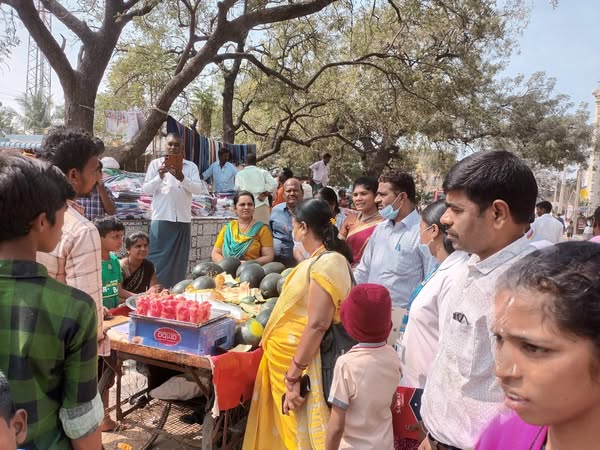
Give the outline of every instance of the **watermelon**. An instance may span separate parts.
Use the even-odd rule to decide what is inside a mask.
[[[172,320],[176,320],[176,311],[177,303],[179,303],[175,300],[166,300],[162,302],[162,305],[161,318]]]
[[[179,321],[189,322],[190,320],[190,306],[187,302],[183,301],[179,301],[176,307],[176,319]]]
[[[262,311],[256,316],[256,320],[263,326],[263,329],[267,324],[273,310],[274,309],[266,309]]]
[[[237,345],[244,344],[242,334],[242,325],[236,325],[235,334],[235,345]]]
[[[263,298],[267,298],[274,297],[278,295],[277,288],[278,281],[283,277],[278,273],[268,273],[261,281],[259,287]]]
[[[255,319],[248,319],[241,327],[241,335],[243,344],[251,345],[254,347],[258,346],[262,337],[263,329],[264,328],[260,322]]]
[[[250,265],[256,265],[260,266],[260,264],[258,262],[254,261],[247,261],[249,262],[245,262],[238,267],[236,271],[236,275],[234,276],[238,277],[240,276],[242,271]]]
[[[239,267],[241,263],[239,259],[234,257],[224,257],[218,264],[224,271],[233,277],[236,277],[236,272]]]
[[[240,302],[246,304],[254,304],[256,300],[257,299],[253,296],[248,296],[241,299]]]
[[[292,272],[293,268],[288,268],[286,269],[280,274],[284,277],[286,277]]]
[[[257,288],[260,284],[265,275],[264,271],[260,265],[256,264],[250,264],[245,267],[242,271],[240,275],[240,283],[247,282],[249,283],[250,288]]]
[[[161,317],[162,309],[162,302],[159,300],[152,300],[149,307],[148,314],[151,317]]]
[[[136,299],[136,313],[142,315],[146,315],[150,312],[149,311],[151,300],[147,297],[143,296]]]
[[[192,284],[193,280],[191,279],[186,279],[179,282],[174,286],[173,285],[172,289],[169,291],[174,294],[182,294],[189,285]]]
[[[280,274],[285,270],[286,270],[285,265],[279,262],[271,262],[262,266],[264,271],[265,271],[265,274],[275,273]]]
[[[218,274],[224,271],[220,266],[212,262],[201,262],[195,266],[192,270],[192,275],[194,279],[196,279],[201,276],[207,275],[213,277]]]
[[[283,288],[283,286],[286,280],[286,277],[282,277],[278,280],[277,285],[277,292],[280,296],[281,295]]]
[[[212,289],[216,288],[216,284],[215,282],[211,277],[207,276],[200,276],[193,281],[192,285],[193,289],[198,290],[208,289]]]
[[[276,298],[271,298],[267,300],[267,302],[261,305],[259,312],[261,312],[267,310],[273,310],[277,302],[278,298],[279,297],[274,297]]]

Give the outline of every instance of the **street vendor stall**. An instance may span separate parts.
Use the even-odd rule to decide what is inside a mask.
[[[202,440],[190,439],[184,442],[189,446],[206,450],[215,448],[230,449],[241,443],[247,411],[246,402],[250,399],[256,373],[263,352],[260,348],[251,352],[239,352],[231,351],[217,356],[203,355],[195,355],[187,352],[161,349],[131,342],[128,335],[131,325],[128,318],[120,318],[117,322],[124,322],[110,329],[112,356],[107,362],[109,366],[99,383],[99,389],[103,390],[111,376],[110,370],[116,374],[116,398],[114,406],[117,420],[129,425],[147,430],[147,439],[137,448],[148,449],[160,435],[174,434],[172,430],[164,429],[174,409],[193,408],[193,403],[186,405],[182,402],[153,400],[158,406],[158,417],[156,413],[147,423],[140,423],[140,415],[131,415],[134,411],[148,406],[142,402],[134,401],[149,392],[148,387],[137,392],[129,392],[127,397],[123,395],[123,366],[125,361],[130,360],[187,374],[196,382],[202,396],[207,400],[203,422],[199,432]],[[179,424],[179,429],[186,426]]]
[[[191,439],[185,442],[186,448],[198,448],[198,436],[201,436],[201,449],[213,449],[218,444],[220,449],[235,448],[243,438],[248,403],[252,394],[254,382],[263,350],[258,348],[263,330],[292,270],[275,261],[262,266],[255,262],[243,263],[235,257],[226,257],[217,264],[209,262],[199,263],[191,270],[193,279],[182,280],[169,291],[151,291],[128,298],[124,305],[111,310],[112,314],[124,314],[129,317],[117,317],[105,323],[111,342],[112,354],[107,363],[108,367],[100,380],[100,390],[104,391],[116,373],[116,397],[113,402],[117,420],[146,430],[146,436],[136,448],[148,448],[163,433],[187,434]],[[124,374],[129,360],[149,366],[149,375],[158,367],[187,375],[187,380],[178,380],[188,388],[191,383],[195,392],[185,398],[203,398],[201,425],[191,431],[173,431],[170,417],[174,409],[181,410],[182,404],[176,401],[155,399],[178,398],[182,397],[160,397],[152,386],[129,385],[124,396],[124,387],[128,382]],[[156,408],[148,421],[140,412],[147,407]],[[167,372],[168,383],[176,378]],[[197,412],[199,407],[197,402],[190,410]]]

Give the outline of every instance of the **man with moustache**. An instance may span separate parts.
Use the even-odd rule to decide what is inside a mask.
[[[438,349],[423,393],[421,414],[429,435],[420,445],[419,450],[441,449],[473,449],[481,432],[502,409],[503,393],[494,375],[493,340],[490,332],[496,279],[516,261],[536,249],[523,233],[530,227],[538,190],[534,176],[525,162],[513,154],[505,151],[479,152],[462,160],[450,169],[443,185],[448,207],[440,221],[447,226],[447,235],[456,250],[462,250],[473,255],[457,273],[446,311],[445,326],[441,332]]]
[[[299,180],[295,178],[288,178],[283,185],[285,203],[277,204],[272,210],[269,224],[272,231],[274,244],[275,257],[275,261],[279,261],[288,267],[294,266],[296,262],[293,255],[294,245],[292,234],[292,218],[297,203],[302,200],[303,191]]]
[[[380,214],[385,220],[377,226],[366,246],[360,262],[355,269],[354,274],[357,283],[374,283],[383,285],[389,290],[392,300],[392,318],[393,326],[387,342],[393,346],[399,336],[400,326],[411,294],[431,269],[435,261],[428,249],[421,247],[419,230],[420,217],[415,207],[416,199],[416,190],[414,180],[411,175],[405,172],[391,172],[380,177],[376,201],[380,208]]]
[[[142,189],[144,193],[153,195],[152,204],[152,214],[150,228],[150,251],[147,258],[155,265],[158,282],[162,285],[170,288],[183,279],[187,274],[189,254],[191,239],[191,217],[192,195],[202,194],[203,186],[198,169],[194,163],[183,158],[183,148],[181,139],[178,135],[171,133],[167,135],[165,156],[154,160],[149,164]]]

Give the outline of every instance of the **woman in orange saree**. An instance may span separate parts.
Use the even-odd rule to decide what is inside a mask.
[[[293,221],[293,236],[296,241],[300,241],[311,256],[300,264],[288,275],[279,299],[265,328],[261,344],[264,352],[258,371],[243,443],[243,450],[321,450],[325,448],[326,427],[330,412],[324,397],[322,383],[320,345],[325,332],[333,322],[339,322],[339,308],[351,288],[350,268],[348,262],[352,254],[344,242],[338,239],[336,227],[330,222],[331,217],[328,204],[315,198],[298,204]],[[303,374],[308,374],[311,384],[311,390],[304,398],[300,396],[300,379]]]
[[[384,220],[379,214],[378,207],[375,202],[375,198],[377,193],[378,183],[376,177],[368,177],[359,177],[355,182],[353,188],[353,204],[359,214],[349,215],[340,230],[340,237],[345,239],[353,254],[354,266],[359,263],[365,248],[376,226]]]

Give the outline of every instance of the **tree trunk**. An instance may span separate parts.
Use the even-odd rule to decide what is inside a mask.
[[[365,152],[361,154],[361,158],[364,169],[366,175],[370,176],[379,177],[388,166],[392,153],[392,149],[387,146],[377,146],[368,138],[360,138],[359,141],[361,142]]]
[[[223,68],[224,85],[222,94],[223,98],[223,142],[233,144],[235,141],[235,133],[237,129],[234,123],[233,114],[233,105],[235,88],[235,84],[241,65],[241,58],[234,59],[231,69],[227,69]],[[238,42],[236,52],[239,53],[243,53],[245,44],[245,37],[242,41]]]
[[[223,115],[223,142],[233,144],[235,141],[235,130],[233,120],[233,104],[235,83],[238,70],[235,70],[235,72],[231,71],[224,72],[224,85],[222,93],[223,101],[222,111]]]
[[[65,116],[64,120],[67,127],[71,127],[80,128],[93,133],[94,115],[94,108],[97,90],[97,86],[93,86],[92,82],[85,78],[79,77],[75,86],[68,90],[64,88],[65,102]]]

